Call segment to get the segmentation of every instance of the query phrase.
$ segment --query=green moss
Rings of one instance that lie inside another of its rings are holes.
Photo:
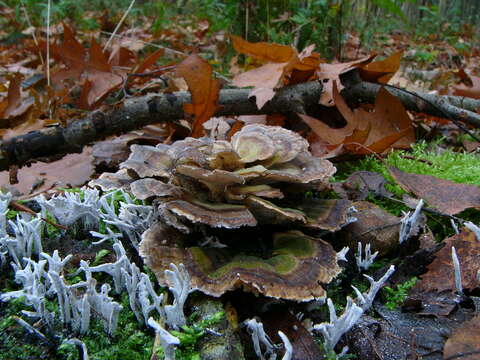
[[[401,199],[405,192],[395,181],[387,169],[387,165],[394,166],[405,172],[433,176],[458,183],[470,184],[480,186],[480,162],[477,155],[470,153],[452,151],[441,148],[438,144],[444,139],[440,139],[434,142],[428,143],[421,141],[413,145],[411,151],[394,151],[387,156],[383,162],[373,156],[366,157],[365,159],[337,164],[338,170],[333,181],[341,181],[346,179],[354,172],[363,170],[381,173],[387,180],[386,189],[394,194],[394,198]],[[448,218],[426,213],[427,219],[427,224],[433,232],[436,238],[440,240],[454,233]],[[396,216],[402,216],[402,212],[411,210],[399,201],[377,197],[370,195],[367,200],[374,203],[392,214]],[[476,223],[480,222],[480,211],[472,209],[468,209],[457,216],[463,219]]]
[[[120,313],[117,331],[113,337],[109,337],[104,331],[103,324],[96,320],[93,321],[90,332],[86,335],[80,338],[86,344],[91,360],[121,360],[125,359],[142,360],[146,360],[150,359],[153,349],[154,336],[153,331],[138,323],[133,312],[129,309],[128,294],[123,294],[122,299],[122,304],[123,308]],[[198,314],[194,313],[189,317],[188,322],[190,325],[182,327],[181,331],[171,331],[172,334],[180,339],[181,343],[176,352],[176,358],[182,360],[192,360],[198,358],[198,351],[196,348],[198,341],[205,333],[205,329],[219,322],[225,315],[223,310],[204,320],[196,321]],[[68,360],[78,358],[78,350],[73,346],[64,343],[58,347],[57,351]],[[157,352],[161,359],[164,351],[160,348]]]
[[[8,210],[7,213],[7,219],[11,220],[16,218],[19,213],[18,211],[14,210]]]
[[[142,360],[146,360],[150,358],[152,352],[154,337],[149,330],[139,324],[136,319],[134,314],[130,309],[127,294],[123,294],[121,303],[123,307],[119,315],[117,331],[113,337],[108,336],[104,330],[103,323],[95,319],[92,320],[89,333],[79,339],[86,344],[91,360],[121,360],[125,359]],[[76,347],[67,344],[63,344],[58,347],[57,351],[68,359],[76,359],[74,355],[78,354]]]
[[[345,179],[352,173],[356,171],[365,170],[379,172],[390,182],[395,183],[387,169],[385,163],[396,167],[405,172],[427,175],[431,175],[442,179],[449,180],[459,183],[471,184],[480,186],[480,168],[478,155],[462,152],[454,152],[450,150],[444,150],[438,146],[441,139],[431,143],[420,141],[413,145],[411,151],[395,151],[389,154],[383,163],[373,156],[368,157],[359,161],[348,162],[344,164],[340,164],[340,169],[336,177],[337,181]],[[388,187],[388,189],[397,195],[401,195],[405,193],[398,185]]]
[[[16,323],[13,317],[20,315],[21,310],[31,310],[29,307],[23,304],[24,298],[18,298],[6,303],[0,304],[0,312],[2,316],[0,319],[0,360],[9,360],[13,359],[24,360],[35,360],[43,358],[52,358],[49,353],[50,349],[44,344],[39,342],[37,338],[30,335],[21,327]]]
[[[385,306],[391,310],[393,310],[402,304],[406,298],[410,289],[415,285],[419,278],[414,277],[409,280],[401,284],[397,284],[396,288],[392,288],[387,286],[382,289],[385,300]]]
[[[171,331],[172,334],[180,339],[181,344],[176,351],[176,359],[181,360],[191,360],[200,359],[200,355],[197,348],[198,342],[205,334],[206,329],[220,322],[225,316],[224,311],[220,311],[203,320],[197,321],[199,314],[195,312],[190,316],[188,322],[192,325],[187,325],[182,327],[181,331]]]
[[[102,249],[97,253],[93,262],[91,266],[95,266],[99,265],[102,261],[103,258],[109,254],[110,254],[110,250],[106,249]]]

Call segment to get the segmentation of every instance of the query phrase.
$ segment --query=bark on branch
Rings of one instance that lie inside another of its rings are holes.
[[[476,113],[480,108],[480,100],[469,98],[454,96],[439,96],[425,93],[415,92],[409,92],[399,88],[388,86],[387,90],[401,101],[408,110],[425,113],[431,115],[450,119],[462,122],[480,128],[480,114]],[[377,94],[382,84],[372,83],[362,81],[356,71],[352,71],[342,76],[342,83],[345,87],[341,94],[350,102],[361,102],[374,103]]]
[[[192,101],[189,92],[177,92],[170,94],[159,94],[127,99],[123,104],[106,112],[94,111],[83,118],[71,121],[66,128],[54,127],[31,132],[0,143],[0,170],[7,170],[11,165],[22,166],[36,159],[55,158],[68,153],[80,152],[83,146],[111,135],[120,134],[140,128],[149,124],[180,120],[185,117],[183,105]],[[216,116],[229,115],[282,114],[305,113],[306,106],[318,103],[322,89],[322,83],[314,81],[280,89],[274,98],[265,105],[261,110],[257,109],[254,98],[248,98],[249,89],[231,89],[221,90],[219,101],[221,107]],[[480,127],[480,115],[451,105],[453,103],[474,109],[480,108],[480,100],[466,101],[462,98],[452,97],[433,97],[427,94],[417,94],[422,97],[434,100],[433,103],[442,107],[450,115],[461,121]],[[381,85],[351,81],[341,93],[349,101],[362,100],[372,103]],[[445,116],[435,107],[422,105],[419,99],[414,96],[392,89],[392,94],[397,95],[408,110],[419,111],[438,116]]]
[[[6,170],[12,165],[22,166],[35,159],[52,157],[81,151],[83,146],[95,141],[103,139],[111,135],[119,134],[134,130],[150,124],[179,120],[185,117],[182,104],[191,103],[190,92],[177,92],[170,94],[159,94],[127,99],[122,105],[107,112],[95,111],[80,119],[76,119],[70,122],[67,127],[53,127],[31,132],[0,143],[0,170]],[[221,91],[219,101],[221,107],[216,116],[229,115],[241,115],[286,113],[305,113],[304,107],[308,104],[318,103],[322,88],[321,82],[309,82],[281,89],[277,92],[276,96],[258,111],[254,98],[248,98],[249,89],[227,89]]]

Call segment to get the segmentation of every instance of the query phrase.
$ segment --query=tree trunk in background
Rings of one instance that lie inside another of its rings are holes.
[[[446,0],[440,0],[439,7],[440,15],[444,18],[446,17],[448,10],[448,1]]]
[[[410,2],[404,2],[402,6],[402,10],[407,18],[408,18],[411,24],[415,24],[418,20],[419,16],[419,12],[418,5]]]

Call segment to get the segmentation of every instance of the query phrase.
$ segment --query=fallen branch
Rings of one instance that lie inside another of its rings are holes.
[[[0,171],[9,169],[12,165],[23,166],[36,160],[53,161],[68,153],[81,152],[83,146],[106,137],[131,131],[153,123],[172,122],[185,118],[183,105],[191,102],[190,92],[177,92],[169,94],[154,94],[128,99],[121,105],[106,112],[94,111],[83,118],[70,121],[67,127],[51,127],[25,134],[0,143]],[[219,101],[221,107],[216,116],[231,115],[279,114],[306,113],[305,108],[313,104],[317,104],[322,90],[322,83],[314,81],[280,89],[274,98],[268,102],[262,109],[258,110],[254,98],[248,98],[249,89],[221,89]],[[451,96],[445,97],[421,93],[416,94],[406,93],[400,90],[389,88],[392,93],[400,99],[407,109],[442,117],[446,116],[480,128],[480,115],[453,105],[463,106],[473,109],[480,108],[480,101]],[[345,85],[342,95],[350,102],[360,101],[373,103],[381,85],[357,81],[352,77],[341,80]],[[419,97],[427,99],[431,104],[421,101]]]
[[[190,92],[177,92],[172,94],[165,93],[127,99],[123,104],[107,112],[95,111],[80,119],[76,119],[70,122],[67,127],[51,127],[21,135],[4,142],[0,142],[0,170],[6,170],[13,165],[23,166],[35,159],[44,158],[55,156],[54,161],[61,155],[77,152],[81,152],[83,146],[89,143],[106,138],[111,135],[119,134],[134,130],[153,123],[172,122],[185,118],[183,105],[191,102]],[[244,115],[286,113],[305,113],[304,107],[308,104],[318,103],[322,88],[321,82],[308,82],[285,88],[280,89],[274,98],[265,105],[262,109],[258,110],[254,98],[248,98],[249,89],[227,89],[221,91],[219,101],[221,108],[216,114],[217,116],[228,115]]]
[[[386,85],[387,90],[401,101],[405,108],[411,111],[419,112],[443,118],[447,117],[453,121],[459,121],[480,128],[480,115],[474,112],[480,110],[480,100],[454,96],[440,96],[431,94],[416,92],[412,92]],[[361,102],[374,103],[376,96],[383,84],[372,83],[361,81],[358,74],[354,71],[345,74],[342,78],[342,83],[345,87],[341,94],[350,102]]]

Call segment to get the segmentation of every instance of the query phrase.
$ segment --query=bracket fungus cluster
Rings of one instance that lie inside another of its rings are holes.
[[[158,211],[159,221],[142,235],[140,252],[161,283],[165,285],[164,270],[172,263],[183,263],[191,276],[192,286],[210,295],[219,296],[225,292],[239,286],[270,296],[303,301],[325,296],[322,284],[328,283],[341,271],[336,262],[336,254],[331,245],[318,238],[305,235],[320,230],[336,231],[351,220],[351,202],[342,200],[307,199],[304,195],[306,191],[322,190],[336,169],[329,161],[311,156],[307,141],[297,134],[283,128],[255,124],[246,126],[228,141],[205,138],[187,138],[169,145],[163,144],[152,146],[132,145],[130,157],[120,165],[120,170],[114,174],[104,174],[90,184],[106,190],[121,188],[129,191],[139,199],[152,201]]]

